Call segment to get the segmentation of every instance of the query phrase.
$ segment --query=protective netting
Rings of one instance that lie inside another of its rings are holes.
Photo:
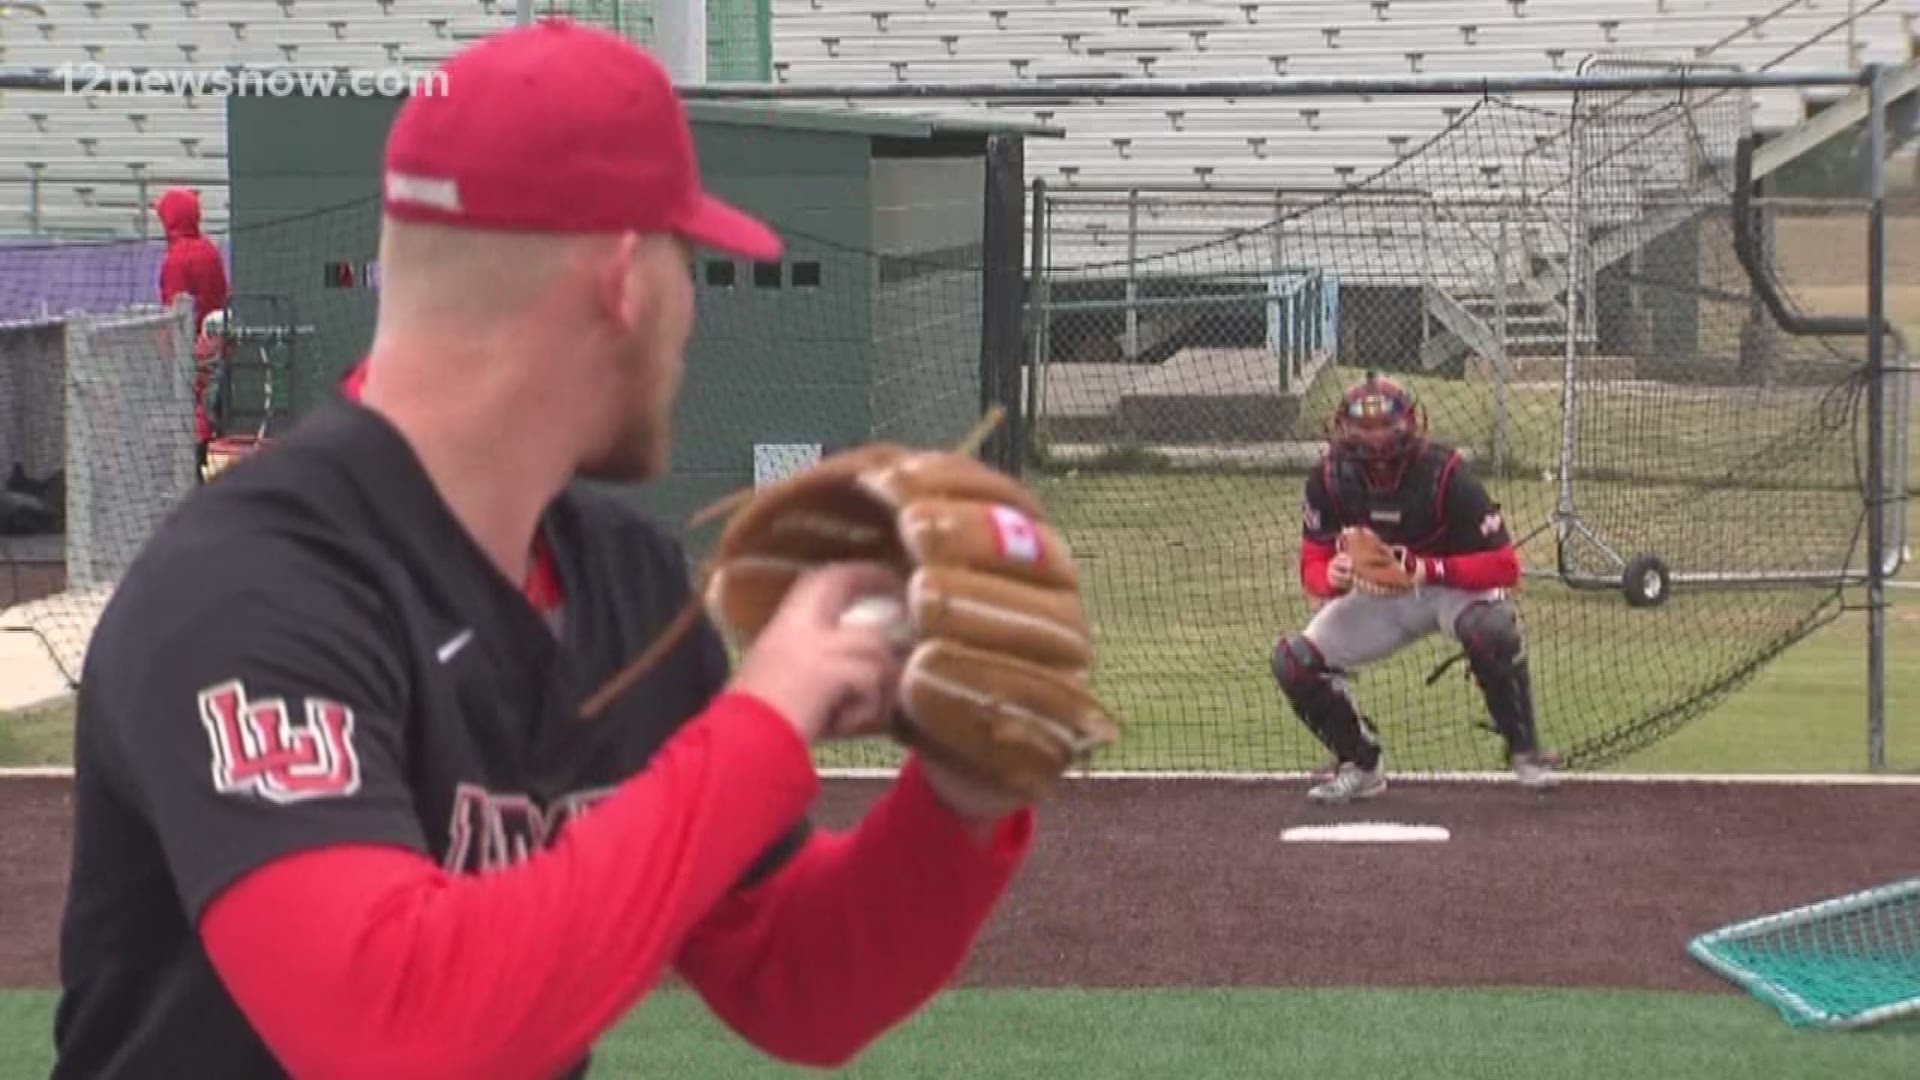
[[[1862,1027],[1920,1012],[1920,877],[1841,896],[1810,905],[1726,926],[1691,940],[1688,950],[1696,959],[1771,1005],[1792,1025],[1844,1028]]]
[[[16,653],[1,677],[20,683],[0,688],[8,700],[22,700],[33,689],[79,683],[88,640],[113,587],[155,527],[199,482],[294,415],[296,348],[316,337],[313,325],[294,323],[292,298],[305,281],[319,286],[335,269],[324,256],[340,249],[342,238],[377,220],[369,204],[317,216],[288,219],[251,232],[253,251],[215,327],[222,345],[197,332],[193,300],[181,294],[170,309],[159,306],[165,242],[138,240],[63,242],[31,241],[0,245],[0,472],[0,631],[30,635],[41,648]],[[337,332],[331,341],[351,348],[360,326],[341,309],[342,296],[368,305],[371,292],[319,288],[309,310]],[[196,411],[208,416],[214,428],[203,467]],[[225,254],[232,237],[213,237]]]
[[[1020,465],[1075,550],[1098,640],[1095,690],[1127,720],[1126,739],[1093,762],[1100,768],[1275,770],[1315,765],[1324,753],[1279,698],[1269,667],[1273,643],[1312,615],[1297,576],[1301,491],[1331,402],[1368,368],[1395,373],[1417,391],[1435,437],[1461,447],[1501,504],[1529,575],[1519,601],[1544,741],[1586,768],[1617,760],[1697,716],[1842,607],[1843,579],[1864,567],[1862,342],[1785,335],[1758,301],[1732,244],[1730,160],[1745,117],[1736,93],[1691,89],[1476,100],[1390,168],[1336,191],[1135,193],[1072,189],[1039,194],[1038,265],[1008,316],[986,290],[981,161],[912,156],[874,160],[863,213],[769,214],[790,244],[781,262],[758,264],[703,254],[690,269],[700,312],[677,416],[672,472],[634,496],[669,525],[716,499],[830,452],[877,437],[930,446],[958,440],[994,399],[1010,406]],[[231,435],[306,409],[364,349],[373,323],[377,205],[371,198],[229,236],[235,289],[221,425]],[[1503,759],[1477,689],[1438,635],[1354,676],[1353,689],[1400,770],[1497,767]],[[43,248],[34,272],[0,276],[0,309],[15,316],[151,302],[158,245],[73,244]],[[1858,251],[1863,216],[1762,198],[1759,224],[1766,255],[1787,270],[1836,246]],[[0,412],[21,414],[54,376],[30,361],[18,365]],[[824,751],[833,764],[891,765],[896,751],[879,742]],[[59,609],[65,582],[38,582],[38,596],[83,637],[85,608]],[[998,355],[987,328],[1007,316],[1020,322],[1019,356]],[[1864,257],[1854,280],[1827,309],[1856,314],[1864,297]],[[1889,393],[1888,436],[1904,452],[1905,392]],[[149,519],[129,511],[124,541],[142,538]],[[1011,364],[1020,372],[1010,398],[994,376]],[[44,467],[16,454],[34,484]],[[697,557],[713,534],[686,536]],[[98,423],[88,405],[66,424]]]
[[[10,606],[0,618],[0,630],[37,637],[50,664],[69,682],[77,679],[94,623],[106,599],[150,532],[195,483],[190,305],[170,311],[148,303],[100,313],[73,312],[63,317],[0,322],[0,457],[10,472],[0,497],[0,546],[5,562],[0,591]]]
[[[1518,596],[1544,740],[1582,767],[1618,760],[1717,704],[1776,653],[1841,611],[1841,580],[1866,566],[1862,341],[1787,336],[1769,317],[1736,257],[1730,211],[1734,149],[1746,116],[1739,94],[1694,89],[1481,99],[1382,173],[1338,192],[1243,197],[1059,190],[1041,224],[1049,260],[1036,328],[1032,454],[1084,560],[1101,633],[1101,683],[1136,727],[1109,765],[1247,769],[1303,767],[1323,753],[1276,694],[1268,662],[1275,637],[1303,626],[1313,611],[1296,578],[1303,466],[1318,454],[1321,425],[1340,389],[1370,368],[1391,372],[1416,389],[1436,438],[1463,449],[1500,504],[1530,578]],[[1458,647],[1438,634],[1349,680],[1398,768],[1496,767],[1503,750],[1463,662],[1430,682]],[[1858,217],[1827,222],[1833,231],[1863,233]]]

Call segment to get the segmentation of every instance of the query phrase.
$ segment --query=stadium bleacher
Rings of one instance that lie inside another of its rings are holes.
[[[1330,186],[1365,180],[1420,146],[1473,104],[1473,97],[1074,101],[1047,98],[1050,81],[1072,78],[1164,79],[1427,74],[1493,75],[1572,70],[1592,52],[1617,52],[1775,70],[1837,69],[1913,58],[1913,0],[1256,0],[773,0],[773,80],[795,84],[1015,80],[1034,83],[1033,99],[947,104],[1059,127],[1066,137],[1029,143],[1029,172],[1062,186],[1185,183]],[[0,62],[12,68],[87,65],[185,70],[242,65],[421,73],[468,41],[512,23],[512,0],[46,0],[35,5],[0,6]],[[21,165],[0,175],[0,230],[119,231],[141,227],[140,201],[168,183],[201,185],[211,228],[224,221],[225,123],[219,101],[87,91],[89,68],[78,68],[72,93],[10,93],[0,100],[0,158]],[[1783,131],[1802,120],[1807,103],[1792,89],[1751,94],[1755,127]],[[928,105],[863,102],[858,107],[912,111]]]
[[[201,190],[207,228],[222,229],[226,218],[226,122],[221,101],[176,94],[115,92],[99,82],[104,69],[146,68],[175,74],[219,69],[288,67],[337,72],[379,72],[394,82],[426,73],[435,61],[470,39],[512,24],[513,0],[47,0],[31,7],[0,5],[0,63],[12,68],[42,68],[61,72],[72,92],[12,92],[0,99],[0,158],[10,166],[0,173],[0,233],[15,235],[37,231],[58,235],[158,235],[158,223],[140,209],[169,184],[188,183]]]
[[[1489,75],[1573,70],[1588,53],[1613,52],[1780,70],[1845,69],[1870,61],[1904,62],[1911,58],[1912,9],[1897,3],[1727,3],[1723,0],[1334,0],[987,0],[986,4],[933,0],[894,4],[863,0],[775,0],[775,78],[796,84],[1027,79],[1044,95],[1046,80],[1058,78],[1186,79],[1281,76]],[[1446,125],[1444,110],[1464,107],[1471,100],[1422,97],[1368,102],[1288,99],[991,104],[990,108],[1062,127],[1066,138],[1032,142],[1027,152],[1031,172],[1064,185],[1186,181],[1339,184],[1372,174]],[[1779,131],[1800,122],[1806,107],[1798,92],[1783,90],[1753,94],[1755,127]],[[1310,135],[1296,122],[1305,109],[1319,110]],[[1848,11],[1865,12],[1849,25]]]

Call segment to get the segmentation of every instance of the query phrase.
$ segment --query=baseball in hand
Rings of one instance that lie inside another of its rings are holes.
[[[896,649],[905,650],[912,642],[913,630],[906,606],[899,600],[888,596],[872,595],[856,601],[842,612],[839,621],[842,626],[881,630]]]

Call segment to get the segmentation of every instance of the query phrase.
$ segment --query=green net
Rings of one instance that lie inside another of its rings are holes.
[[[708,82],[770,82],[772,63],[771,0],[706,0],[708,67]],[[653,44],[655,0],[543,0],[535,6],[539,14],[563,15],[583,23],[601,26],[648,46]]]
[[[1772,1006],[1793,1026],[1857,1028],[1920,1012],[1920,878],[1913,878],[1724,927],[1691,940],[1688,950],[1696,959]]]

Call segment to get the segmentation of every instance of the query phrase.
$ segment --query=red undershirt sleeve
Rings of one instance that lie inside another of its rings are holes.
[[[1522,569],[1499,507],[1481,481],[1456,456],[1450,464],[1438,497],[1438,506],[1444,525],[1444,549],[1459,553],[1427,558],[1426,577],[1429,584],[1471,591],[1509,588],[1519,583]]]
[[[581,1060],[597,1037],[659,979],[690,929],[719,901],[753,859],[803,814],[819,786],[806,747],[786,721],[756,699],[726,694],[666,744],[649,768],[569,825],[552,846],[523,862],[484,876],[447,874],[416,852],[376,845],[336,844],[283,856],[244,875],[214,898],[199,926],[208,957],[235,1000],[282,1063],[297,1075],[550,1077]]]
[[[1022,809],[998,822],[983,843],[969,835],[928,786],[918,757],[909,757],[898,779],[847,834],[817,830],[787,865],[766,880],[721,902],[690,934],[676,966],[718,1017],[764,1052],[791,1062],[823,1067],[838,1066],[927,1001],[953,977],[1031,844],[1033,809]]]
[[[1335,553],[1334,546],[1309,538],[1303,538],[1300,551],[1300,576],[1303,587],[1309,595],[1321,598],[1329,598],[1337,594],[1328,578],[1329,564]]]
[[[1510,588],[1520,580],[1520,567],[1516,552],[1509,544],[1497,548],[1429,559],[1428,583],[1470,591]]]

